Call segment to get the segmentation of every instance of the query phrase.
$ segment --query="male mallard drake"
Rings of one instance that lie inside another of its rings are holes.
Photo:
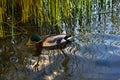
[[[36,46],[39,51],[41,51],[42,48],[53,49],[61,48],[65,48],[66,46],[66,44],[68,44],[72,38],[72,36],[70,35],[65,34],[61,34],[57,35],[52,34],[50,35],[44,36],[46,37],[41,40],[39,36],[38,35],[34,35],[31,37],[31,41],[35,41],[36,42]]]

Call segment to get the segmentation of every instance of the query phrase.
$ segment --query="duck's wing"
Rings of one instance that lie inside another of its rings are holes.
[[[44,42],[53,43],[57,41],[55,40],[60,40],[64,39],[66,35],[61,35],[63,34],[59,35],[55,35],[47,36],[44,40]]]
[[[59,44],[64,43],[71,39],[72,37],[70,35],[66,35],[60,34],[62,35],[55,35],[47,37],[43,42],[43,46],[55,46]]]

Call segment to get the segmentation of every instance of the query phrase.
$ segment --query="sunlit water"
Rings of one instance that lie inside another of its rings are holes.
[[[120,15],[120,11],[116,8],[120,7],[120,5],[115,8],[113,14],[112,12],[104,14],[98,14],[91,16],[91,21],[88,26],[87,21],[87,19],[83,20],[85,28],[81,28],[81,26],[77,25],[78,23],[79,25],[77,18],[76,20],[76,28],[75,26],[73,31],[72,29],[72,34],[74,37],[74,41],[70,44],[65,49],[59,50],[47,50],[43,51],[41,55],[39,57],[39,62],[37,66],[38,57],[35,57],[31,55],[32,52],[33,54],[35,50],[30,48],[31,47],[27,45],[29,38],[30,37],[25,35],[21,36],[19,40],[13,44],[10,41],[12,40],[5,40],[0,43],[0,71],[0,80],[7,80],[5,79],[12,80],[120,80]],[[95,13],[97,12],[92,12]]]

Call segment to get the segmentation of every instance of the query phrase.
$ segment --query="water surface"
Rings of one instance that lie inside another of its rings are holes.
[[[72,30],[69,26],[66,29],[67,31],[74,36],[74,41],[70,44],[64,49],[60,50],[59,49],[53,50],[47,50],[43,51],[41,55],[39,57],[39,65],[36,65],[38,60],[38,57],[31,56],[33,55],[31,54],[35,52],[35,48],[28,45],[29,40],[30,36],[27,35],[17,36],[15,41],[13,45],[10,38],[9,39],[1,40],[0,45],[0,80],[7,80],[5,79],[12,80],[10,79],[19,80],[70,80],[119,80],[120,78],[120,12],[118,8],[120,8],[119,2],[117,6],[118,7],[113,8],[110,12],[103,14],[98,13],[98,15],[96,11],[93,11],[93,14],[96,14],[91,16],[89,24],[88,25],[86,17],[83,21],[83,26],[78,25],[79,23],[78,19],[74,19],[76,20],[76,24]],[[64,26],[63,25],[63,29],[65,29]]]

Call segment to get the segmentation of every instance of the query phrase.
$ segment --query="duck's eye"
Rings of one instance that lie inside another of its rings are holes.
[[[61,43],[61,40],[57,40],[56,43],[59,44]]]

